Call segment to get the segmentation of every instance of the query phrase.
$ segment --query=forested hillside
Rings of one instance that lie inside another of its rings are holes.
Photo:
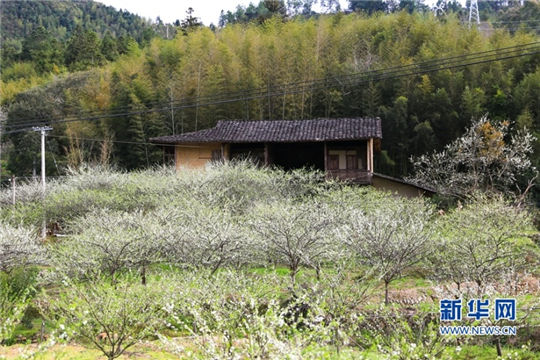
[[[402,11],[393,13],[357,13],[288,18],[277,16],[258,22],[231,24],[214,30],[204,27],[194,27],[170,40],[153,38],[146,47],[132,46],[114,61],[101,63],[101,67],[86,66],[87,71],[55,79],[45,85],[17,95],[5,104],[7,112],[7,130],[16,128],[20,124],[57,121],[48,140],[48,171],[50,175],[61,173],[66,166],[95,161],[109,162],[128,169],[145,167],[163,160],[160,148],[146,143],[150,137],[211,127],[221,119],[301,119],[344,116],[381,116],[383,123],[382,152],[377,155],[376,171],[403,177],[411,171],[409,157],[439,149],[460,135],[471,120],[488,112],[494,120],[511,120],[513,129],[526,127],[538,134],[540,127],[540,55],[513,56],[501,61],[491,61],[503,56],[488,51],[504,48],[515,49],[514,55],[522,54],[514,47],[538,42],[538,36],[530,29],[494,29],[483,31],[464,25],[456,12],[435,18],[431,12],[422,13]],[[6,135],[3,157],[10,172],[20,175],[30,175],[39,155],[38,136],[31,131]],[[479,53],[470,65],[449,67],[435,72],[426,61],[456,57],[471,53]],[[407,73],[396,73],[396,69],[409,69]],[[538,166],[538,143],[535,158]]]
[[[99,66],[116,59],[119,55],[127,53],[130,48],[146,46],[154,36],[166,37],[167,27],[158,18],[155,22],[127,12],[89,0],[79,1],[39,1],[2,1],[0,5],[1,25],[0,29],[1,51],[1,94],[3,103],[9,102],[14,95],[35,86],[49,82],[55,76]],[[176,31],[171,26],[171,34]]]
[[[137,15],[124,11],[119,11],[114,8],[91,0],[73,1],[4,1],[0,4],[2,17],[0,37],[3,43],[20,47],[25,38],[29,37],[37,27],[44,27],[52,37],[60,41],[67,40],[75,29],[80,26],[85,30],[90,30],[95,32],[101,37],[108,33],[115,37],[130,36],[140,43],[148,41],[153,33],[152,22]]]

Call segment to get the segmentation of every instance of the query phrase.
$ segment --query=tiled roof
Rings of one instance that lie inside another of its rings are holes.
[[[233,143],[268,142],[308,142],[342,140],[356,140],[372,138],[382,138],[381,123],[380,118],[342,118],[328,119],[301,120],[248,121],[221,121],[213,128],[183,134],[151,138],[150,141],[157,143],[177,144],[186,143],[212,142]]]

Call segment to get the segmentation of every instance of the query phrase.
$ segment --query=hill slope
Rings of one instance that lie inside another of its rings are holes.
[[[443,21],[428,14],[423,15],[402,13],[368,16],[358,14],[322,16],[316,19],[285,21],[275,17],[263,24],[233,24],[214,32],[207,28],[201,28],[172,40],[154,39],[145,49],[135,49],[98,69],[92,69],[83,80],[74,82],[72,77],[17,95],[9,105],[7,126],[12,128],[32,119],[80,118],[88,112],[102,114],[118,113],[122,115],[56,125],[49,141],[58,166],[51,164],[50,171],[62,172],[62,164],[78,165],[79,161],[90,162],[105,158],[98,143],[79,139],[105,139],[115,146],[105,148],[111,162],[128,169],[144,167],[163,159],[159,150],[145,144],[150,137],[196,130],[213,126],[218,120],[233,119],[265,120],[360,116],[379,116],[383,122],[383,152],[377,157],[377,171],[401,177],[411,172],[409,157],[439,149],[460,135],[472,119],[489,112],[491,120],[514,120],[518,126],[538,132],[540,128],[539,98],[540,56],[534,55],[409,76],[391,77],[367,82],[333,82],[323,86],[289,87],[289,94],[279,95],[284,84],[297,84],[316,79],[331,79],[378,69],[387,69],[444,58],[533,43],[539,38],[528,32],[510,33],[501,29],[490,36],[463,25],[452,15]],[[10,171],[20,175],[32,174],[33,159],[38,159],[37,137],[33,132],[8,137],[12,146],[4,152]],[[256,96],[239,101],[222,102],[235,94],[254,93],[256,88]],[[193,101],[197,97],[204,97],[204,102]],[[277,89],[273,95],[265,89]]]
[[[89,0],[77,1],[39,1],[4,1],[0,3],[1,11],[1,38],[2,42],[9,40],[22,41],[25,37],[29,36],[36,27],[43,26],[54,37],[60,41],[66,40],[79,24],[83,29],[95,31],[99,35],[104,35],[108,30],[115,37],[130,35],[140,43],[152,33],[152,23],[148,20],[126,11],[118,11],[113,7]]]

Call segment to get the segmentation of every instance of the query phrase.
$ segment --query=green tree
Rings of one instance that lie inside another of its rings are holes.
[[[132,48],[137,45],[136,41],[133,37],[129,36],[121,36],[117,38],[117,42],[116,47],[118,51],[119,54],[127,54],[130,50]]]
[[[71,71],[85,70],[90,67],[102,65],[103,57],[101,52],[101,48],[99,39],[96,33],[90,30],[85,30],[80,26],[78,26],[73,33],[67,44],[65,55],[65,62]]]
[[[61,112],[58,105],[59,93],[64,91],[59,89],[54,90],[49,87],[45,88],[37,88],[30,92],[21,94],[16,97],[16,101],[8,108],[7,126],[16,126],[26,119],[33,119],[35,124],[45,123],[49,118],[61,116]],[[9,140],[14,147],[8,152],[8,170],[13,174],[21,176],[30,176],[35,172],[39,175],[40,149],[40,137],[36,132],[30,131],[20,132],[9,135]],[[48,175],[52,175],[57,174],[56,168],[53,157],[51,155],[51,147],[47,145],[46,150],[46,167]],[[58,126],[56,131],[62,132]]]
[[[118,56],[119,55],[117,47],[117,43],[116,41],[108,31],[103,38],[101,42],[101,48],[100,50],[102,54],[105,58],[106,59],[110,61],[114,61]]]
[[[361,11],[371,15],[375,12],[383,12],[387,11],[388,7],[387,2],[382,0],[365,1],[361,1],[349,0],[349,9],[353,11]]]
[[[148,113],[148,109],[144,104],[145,92],[148,90],[141,81],[137,81],[136,77],[128,84],[115,72],[112,76],[111,98],[113,111],[123,115],[108,120],[110,131],[120,143],[115,145],[113,156],[121,167],[128,169],[134,169],[151,165],[150,158],[156,159],[155,154],[150,154],[147,143],[148,135],[158,136],[163,134],[163,125],[159,123],[159,117]],[[152,129],[152,133],[148,133],[148,128]],[[156,151],[152,147],[151,151]]]
[[[429,121],[425,121],[417,124],[413,129],[414,135],[412,139],[412,143],[411,150],[416,154],[420,154],[425,153],[431,151],[435,148],[436,143],[436,139],[433,130]]]
[[[486,102],[484,91],[480,88],[475,88],[471,90],[467,85],[462,94],[462,117],[469,120],[477,120],[481,115],[485,113],[485,100]]]
[[[362,92],[362,113],[367,116],[373,117],[378,116],[379,112],[379,108],[381,104],[381,96],[379,91],[376,85],[372,82],[370,82],[368,87]]]
[[[4,68],[8,66],[19,58],[21,54],[22,50],[22,44],[21,40],[15,39],[8,39],[2,43],[2,49],[1,53],[3,66]]]
[[[424,11],[428,9],[429,8],[425,5],[423,0],[400,0],[399,3],[398,9],[400,10],[404,10],[410,13],[412,13],[416,11]]]
[[[186,12],[186,17],[185,19],[181,21],[180,26],[182,31],[184,35],[187,35],[189,32],[194,30],[202,26],[202,23],[201,23],[199,18],[194,16],[193,17],[194,9],[190,6]]]
[[[385,142],[390,143],[388,156],[396,163],[397,169],[394,170],[393,174],[402,174],[406,172],[407,166],[407,156],[405,155],[408,141],[408,99],[404,96],[399,96],[394,102],[392,107],[383,111],[383,116],[382,120],[385,133]]]
[[[40,73],[52,71],[55,65],[59,65],[59,60],[62,56],[60,46],[57,40],[53,38],[45,28],[40,26],[33,30],[29,37],[25,38],[22,45],[21,59],[23,60],[30,61],[36,64],[36,68]]]

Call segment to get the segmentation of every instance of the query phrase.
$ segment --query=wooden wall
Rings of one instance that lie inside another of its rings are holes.
[[[175,161],[177,171],[183,168],[204,168],[212,159],[212,151],[219,151],[221,154],[222,148],[220,143],[199,143],[201,144],[179,145],[176,146]]]

